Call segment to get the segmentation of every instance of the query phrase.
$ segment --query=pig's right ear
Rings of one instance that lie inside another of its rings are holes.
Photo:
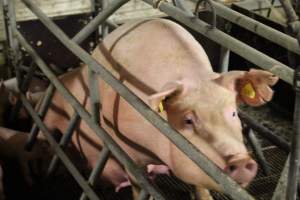
[[[153,110],[160,111],[159,107],[163,104],[164,100],[168,99],[168,102],[172,100],[173,101],[180,97],[186,90],[186,88],[185,84],[181,81],[173,81],[168,83],[160,90],[160,91],[154,94],[149,97],[149,102],[150,106]]]

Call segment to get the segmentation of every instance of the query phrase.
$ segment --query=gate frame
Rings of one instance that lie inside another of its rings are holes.
[[[98,63],[87,53],[76,44],[81,42],[112,14],[112,13],[129,0],[115,0],[111,3],[71,40],[35,5],[29,0],[21,0],[62,43],[91,69],[90,78],[97,74],[113,88],[141,114],[168,138],[184,153],[223,188],[233,199],[246,200],[254,199],[243,189],[226,175],[205,156],[173,128],[155,112],[110,74],[103,66]],[[13,10],[13,0],[1,0],[7,3],[9,9],[10,23],[9,30],[12,33],[11,38],[16,40],[26,49],[38,66],[49,79],[51,83],[48,90],[44,103],[45,107],[40,111],[41,117],[37,114],[29,103],[24,94],[21,94],[21,99],[25,107],[33,118],[36,125],[30,135],[31,145],[27,145],[28,149],[32,146],[34,139],[38,133],[38,129],[41,129],[58,156],[70,171],[87,196],[91,199],[99,199],[88,184],[92,185],[91,176],[88,182],[80,175],[63,151],[61,145],[57,144],[51,136],[49,131],[42,122],[43,115],[47,109],[47,105],[51,100],[51,95],[55,87],[72,106],[76,112],[73,117],[78,118],[77,114],[86,122],[105,143],[104,151],[100,152],[101,156],[99,160],[99,168],[92,171],[95,178],[101,172],[108,157],[110,152],[135,176],[143,190],[140,196],[146,196],[150,194],[157,199],[164,199],[157,188],[150,184],[145,175],[134,163],[129,157],[112,139],[102,128],[97,125],[98,119],[96,105],[100,103],[98,98],[92,95],[97,94],[97,88],[93,87],[94,83],[89,80],[89,86],[91,93],[91,98],[93,99],[94,111],[92,116],[82,107],[75,97],[69,93],[24,38],[17,29],[16,23]],[[216,29],[210,29],[208,24],[199,19],[192,17],[186,12],[163,1],[159,1],[159,9],[174,18],[207,37],[255,64],[273,73],[291,85],[294,71],[287,66],[275,60],[222,32]],[[18,52],[18,45],[12,45],[13,51]],[[156,2],[150,0],[143,1],[151,5]],[[20,69],[15,65],[17,75]]]

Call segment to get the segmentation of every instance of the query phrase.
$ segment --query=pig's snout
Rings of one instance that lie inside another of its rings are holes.
[[[227,165],[224,170],[226,174],[227,174],[243,187],[246,187],[252,180],[256,175],[257,171],[257,164],[249,155],[237,154],[239,155],[230,156],[230,157],[227,162]]]

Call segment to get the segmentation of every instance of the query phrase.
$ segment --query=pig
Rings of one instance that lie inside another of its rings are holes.
[[[30,164],[34,174],[35,175],[40,175],[45,174],[48,165],[52,155],[54,154],[47,141],[38,139],[34,147],[31,151],[26,151],[24,148],[26,143],[28,139],[29,134],[27,133],[5,128],[0,126],[0,160],[4,161],[7,160],[15,160],[20,166],[24,179],[29,186],[32,186],[33,182],[32,176],[29,166]]]
[[[152,109],[169,122],[171,126],[175,129],[211,160],[225,173],[243,187],[247,186],[255,176],[257,171],[257,164],[250,156],[243,142],[241,123],[238,116],[237,109],[238,105],[242,103],[254,106],[259,106],[271,100],[273,92],[270,87],[276,83],[279,78],[266,71],[253,69],[249,71],[232,71],[220,74],[213,71],[209,59],[201,45],[181,26],[169,20],[160,19],[129,22],[123,25],[115,30],[106,37],[93,52],[92,56]],[[138,166],[146,168],[147,166],[164,165],[177,177],[185,182],[196,186],[200,192],[204,189],[209,189],[221,191],[221,187],[214,181],[150,123],[145,119],[104,81],[99,78],[98,83],[102,107],[100,124],[133,160]],[[103,147],[103,142],[93,132],[84,121],[81,121],[73,137],[72,141],[87,161],[89,168],[95,167],[99,153]],[[60,77],[60,80],[65,86],[90,113],[91,110],[88,86],[88,66],[83,66]],[[58,130],[63,134],[74,111],[70,105],[59,93],[55,92],[51,105],[44,119],[45,123],[50,130]],[[112,155],[108,160],[101,177],[117,187],[124,183],[130,183],[135,186],[135,180],[120,164]],[[134,196],[136,199],[139,188],[134,186]]]

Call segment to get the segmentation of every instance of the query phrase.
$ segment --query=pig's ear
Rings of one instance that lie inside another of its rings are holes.
[[[154,94],[149,97],[149,101],[150,107],[154,110],[158,110],[159,112],[159,108],[162,102],[167,99],[170,100],[174,100],[181,96],[184,92],[186,88],[185,84],[181,81],[174,81],[166,84],[162,89],[162,90]]]
[[[221,74],[221,76],[214,81],[219,84],[233,91],[237,92],[237,101],[241,103],[245,103],[252,106],[259,106],[271,100],[273,95],[273,90],[269,87],[274,85],[278,81],[278,77],[267,71],[261,70],[252,69],[248,72],[244,71],[233,71]]]

